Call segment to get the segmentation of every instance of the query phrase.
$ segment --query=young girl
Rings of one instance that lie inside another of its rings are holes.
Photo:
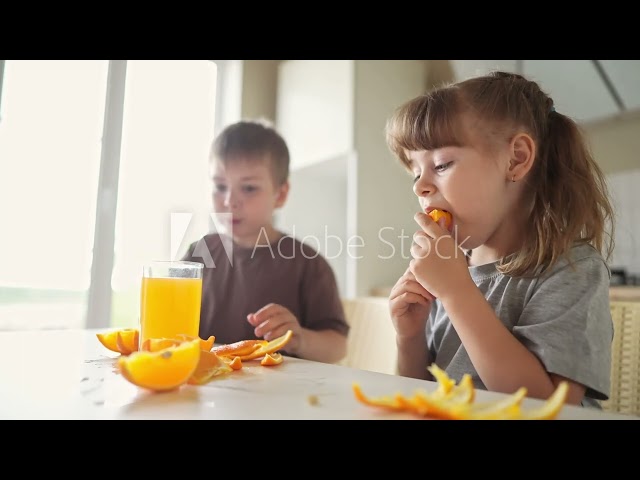
[[[553,100],[534,83],[517,74],[498,72],[446,86],[414,99],[401,106],[387,123],[387,141],[392,152],[414,176],[413,189],[423,210],[414,217],[420,228],[415,234],[410,265],[390,293],[390,309],[397,335],[399,374],[430,380],[426,367],[434,362],[458,382],[465,373],[471,373],[476,388],[509,393],[525,386],[529,396],[547,399],[563,379],[570,385],[567,403],[599,406],[598,400],[608,399],[613,328],[609,303],[609,269],[600,251],[608,258],[612,248],[611,234],[605,237],[605,228],[612,225],[612,210],[602,172],[592,158],[576,124],[554,108]],[[449,231],[426,215],[434,208],[451,212],[454,221]]]

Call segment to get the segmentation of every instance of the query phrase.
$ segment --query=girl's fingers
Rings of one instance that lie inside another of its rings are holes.
[[[422,296],[429,300],[433,300],[434,298],[421,284],[414,280],[407,279],[401,283],[396,284],[393,288],[390,294],[390,300],[400,296],[407,292],[414,293],[418,295]]]
[[[392,301],[390,306],[392,311],[399,308],[402,308],[408,304],[419,304],[429,308],[431,302],[421,295],[416,293],[410,292],[405,292],[397,297]]]
[[[445,235],[449,235],[449,232],[436,223],[430,216],[424,213],[419,212],[415,214],[414,219],[424,232],[430,237],[435,239],[441,236]]]

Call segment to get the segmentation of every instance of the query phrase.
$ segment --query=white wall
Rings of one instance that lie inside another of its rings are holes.
[[[276,214],[276,227],[290,234],[319,251],[327,260],[333,269],[341,295],[346,297],[347,291],[347,252],[346,248],[347,234],[347,165],[350,159],[350,155],[342,155],[299,168],[291,172],[290,179],[291,186],[288,200],[284,207]]]
[[[632,170],[614,173],[607,175],[610,191],[616,214],[615,248],[610,263],[613,268],[624,268],[631,274],[640,275],[640,198],[638,191],[640,184],[640,168]]]
[[[280,62],[278,77],[278,100],[276,112],[277,127],[289,144],[292,170],[352,151],[353,147],[353,60],[286,60]]]
[[[356,61],[355,80],[355,145],[358,156],[357,173],[357,232],[364,240],[365,245],[361,250],[362,259],[357,260],[356,295],[369,295],[372,288],[394,284],[407,268],[410,255],[411,236],[418,229],[412,217],[418,210],[418,202],[412,190],[411,177],[391,154],[387,147],[384,132],[386,121],[396,108],[406,101],[425,92],[427,73],[426,62],[421,60],[368,60]]]
[[[636,113],[617,118],[584,126],[584,130],[590,142],[594,157],[605,173],[611,173],[640,168],[640,113]],[[640,194],[638,194],[636,203],[640,205]]]
[[[292,196],[279,217],[279,227],[285,229],[296,227],[296,237],[312,235],[325,239],[325,225],[330,233],[337,232],[345,249],[339,258],[328,259],[334,268],[343,296],[369,295],[373,288],[394,284],[408,266],[411,234],[418,228],[412,219],[419,203],[412,192],[410,176],[392,156],[387,147],[384,130],[388,118],[400,104],[424,92],[427,84],[427,63],[422,60],[396,61],[377,60],[367,61],[323,61],[291,60],[280,63],[278,82],[277,126],[289,144],[292,158]],[[327,247],[319,249],[326,253]],[[346,250],[347,241],[351,248]]]
[[[276,113],[276,97],[278,77],[278,70],[279,60],[244,60],[243,65],[242,88],[242,118],[265,118],[275,123]]]

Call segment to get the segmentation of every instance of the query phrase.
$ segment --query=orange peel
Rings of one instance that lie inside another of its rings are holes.
[[[243,368],[243,360],[262,357],[261,365],[272,366],[281,364],[284,360],[283,354],[277,352],[291,340],[293,333],[290,329],[283,335],[271,341],[259,339],[244,340],[230,344],[213,347],[215,336],[210,336],[207,340],[184,334],[180,334],[173,338],[154,338],[146,339],[138,350],[139,331],[135,329],[120,329],[96,334],[100,342],[108,349],[122,354],[117,363],[117,369],[127,381],[137,386],[154,391],[167,391],[175,389],[184,384],[197,385],[206,384],[214,378]]]
[[[220,356],[245,356],[250,354],[262,346],[268,343],[266,340],[243,340],[229,344],[226,344],[214,347],[210,350]]]
[[[286,333],[270,341],[265,344],[260,345],[256,350],[251,353],[247,355],[240,355],[241,360],[252,360],[257,358],[262,357],[267,354],[271,354],[276,352],[284,347],[291,339],[293,335],[293,331],[289,329]]]
[[[192,385],[202,385],[211,381],[214,377],[228,373],[233,370],[223,359],[214,353],[209,351],[201,351],[199,361],[195,371],[188,380],[188,383]]]
[[[557,417],[566,401],[568,393],[568,382],[561,382],[553,393],[541,406],[531,409],[522,409],[521,405],[528,391],[524,386],[512,394],[495,401],[475,403],[475,391],[470,374],[465,374],[458,384],[451,380],[445,372],[434,364],[428,368],[438,383],[438,388],[431,393],[420,390],[416,391],[412,397],[406,397],[401,394],[397,394],[392,397],[385,396],[376,398],[367,397],[357,383],[352,384],[353,392],[357,400],[366,405],[383,408],[388,410],[409,412],[420,416],[439,419],[478,420],[519,419],[553,419]]]
[[[520,418],[524,420],[548,420],[555,419],[559,414],[567,399],[569,386],[567,382],[563,380],[557,387],[552,395],[540,407],[526,410],[521,412]]]
[[[227,364],[234,370],[238,370],[242,369],[242,361],[240,357],[233,357],[232,361],[227,361]],[[225,361],[230,358],[229,357],[225,357]]]
[[[265,354],[263,358],[260,363],[263,366],[273,366],[281,364],[283,362],[283,358],[282,354],[275,352],[276,353],[268,354],[270,353]]]
[[[352,385],[353,392],[357,400],[366,405],[398,411],[408,408],[404,398],[399,393],[394,397],[387,396],[374,398],[366,396],[357,382]]]

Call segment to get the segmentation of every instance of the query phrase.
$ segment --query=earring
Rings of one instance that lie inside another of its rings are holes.
[[[513,182],[517,181],[515,179],[515,175],[513,175],[512,178],[512,182]]]

